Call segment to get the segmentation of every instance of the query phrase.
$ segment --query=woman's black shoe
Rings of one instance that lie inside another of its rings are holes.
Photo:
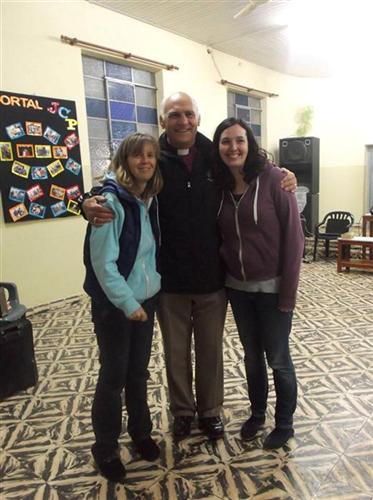
[[[103,459],[97,456],[97,455],[92,448],[92,453],[95,463],[101,474],[103,476],[110,481],[119,483],[123,484],[125,480],[126,471],[124,466],[119,457],[118,453],[106,459]]]
[[[137,450],[143,459],[144,459],[148,461],[153,461],[160,457],[160,450],[158,446],[154,440],[150,437],[147,438],[139,442],[135,442],[135,445]]]
[[[265,416],[261,417],[256,417],[252,416],[242,425],[240,433],[243,440],[253,440],[255,437],[260,428],[262,428],[265,421]]]
[[[276,427],[266,438],[264,441],[263,446],[264,449],[276,449],[280,448],[286,444],[288,440],[294,436],[294,432],[293,428],[280,428]]]

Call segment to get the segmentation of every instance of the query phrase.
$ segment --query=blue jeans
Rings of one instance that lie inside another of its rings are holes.
[[[291,329],[292,312],[281,312],[278,308],[278,294],[266,293],[254,293],[235,290],[228,288],[228,296],[236,323],[240,339],[244,349],[245,357],[245,365],[252,415],[256,417],[264,417],[267,405],[268,387],[268,379],[265,358],[273,372],[276,400],[275,419],[276,427],[285,428],[293,428],[293,414],[296,408],[297,392],[297,384],[295,372],[289,349],[289,337]]]
[[[92,409],[92,422],[96,441],[93,447],[96,455],[104,459],[112,455],[118,447],[118,441],[122,428],[122,402],[121,393],[125,388],[125,400],[128,417],[127,430],[132,439],[138,442],[148,437],[152,431],[152,426],[147,399],[147,381],[149,374],[147,369],[150,358],[154,323],[154,314],[158,297],[154,297],[141,304],[148,316],[147,322],[130,321],[121,310],[113,306],[103,305],[92,300],[92,318],[99,348],[99,356],[100,366],[95,394]]]

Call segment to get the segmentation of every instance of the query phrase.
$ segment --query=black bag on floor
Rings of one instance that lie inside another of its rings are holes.
[[[17,290],[14,284],[10,283],[0,283],[1,286],[9,290],[9,301],[11,308],[8,314],[4,315],[0,320],[0,399],[4,399],[19,391],[30,387],[36,384],[38,379],[37,369],[34,352],[32,325],[30,321],[24,315],[26,308],[19,303]]]

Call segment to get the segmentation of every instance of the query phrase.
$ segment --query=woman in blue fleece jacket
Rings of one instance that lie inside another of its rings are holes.
[[[147,400],[147,381],[157,295],[160,289],[160,276],[157,270],[156,262],[159,234],[157,201],[155,197],[162,187],[162,181],[158,166],[159,149],[157,141],[150,136],[137,133],[126,138],[119,147],[109,168],[110,173],[100,192],[106,199],[106,206],[110,207],[116,216],[111,222],[100,227],[88,226],[84,247],[84,259],[86,270],[84,289],[92,298],[92,319],[99,348],[100,367],[92,409],[92,423],[96,440],[92,448],[92,453],[99,470],[107,479],[117,482],[123,482],[126,470],[120,459],[118,442],[122,424],[122,404],[121,393],[124,388],[128,420],[127,429],[140,455],[147,460],[155,460],[159,455],[159,448],[151,437],[152,426]]]
[[[295,195],[280,188],[281,171],[268,161],[266,153],[258,147],[252,132],[244,121],[234,118],[227,118],[217,128],[213,139],[216,158],[216,179],[223,191],[218,221],[222,239],[220,253],[226,268],[226,285],[229,299],[245,354],[245,365],[251,408],[251,416],[241,427],[241,438],[248,440],[253,439],[265,421],[268,391],[268,381],[265,357],[273,372],[276,397],[275,428],[264,441],[263,448],[280,448],[293,434],[293,414],[296,408],[297,388],[296,376],[289,349],[289,337],[291,329],[292,312],[294,308],[304,241]]]

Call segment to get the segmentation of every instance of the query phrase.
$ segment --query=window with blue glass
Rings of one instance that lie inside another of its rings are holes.
[[[91,163],[93,179],[99,178],[123,138],[136,131],[150,134],[157,138],[159,134],[156,101],[155,75],[151,72],[86,56],[83,56],[83,68]]]
[[[262,139],[262,112],[261,99],[250,95],[251,94],[244,94],[228,91],[228,117],[235,117],[244,120],[250,127],[259,145],[261,145]]]

